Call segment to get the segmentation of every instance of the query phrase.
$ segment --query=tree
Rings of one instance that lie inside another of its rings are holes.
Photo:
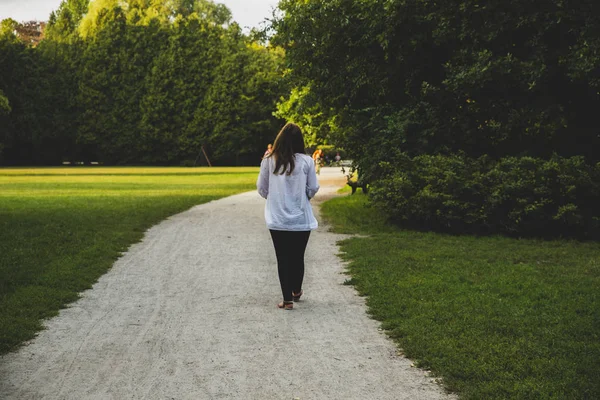
[[[599,28],[600,5],[590,0],[575,2],[537,0],[533,2],[495,1],[482,3],[468,0],[442,3],[430,1],[282,0],[279,7],[285,12],[272,24],[276,32],[272,42],[284,47],[292,81],[297,88],[310,86],[316,103],[333,110],[339,121],[342,143],[364,166],[390,159],[387,149],[400,147],[411,155],[463,152],[474,158],[486,153],[496,158],[511,155],[527,155],[549,157],[555,152],[566,156],[580,154],[592,162],[600,159],[595,149],[600,145],[594,122],[594,111],[600,104],[598,85],[600,73],[600,39],[593,32]]]
[[[335,114],[321,105],[318,100],[313,98],[310,86],[306,86],[301,88],[296,87],[292,89],[286,100],[283,96],[277,106],[275,116],[298,124],[302,129],[307,147],[314,147],[325,144],[330,140],[335,138],[335,132],[337,131],[336,118]]]
[[[60,42],[65,41],[70,41],[78,37],[77,30],[83,18],[86,14],[88,10],[89,0],[63,0],[60,5],[57,11],[53,11],[50,15],[46,31],[46,35],[49,39]]]
[[[46,25],[46,22],[34,21],[29,21],[17,25],[15,29],[16,31],[17,37],[25,43],[33,46],[37,46],[43,38]]]
[[[0,89],[0,118],[2,115],[9,114],[11,110],[11,109],[8,98],[6,98],[4,94]],[[2,160],[2,154],[4,147],[4,145],[2,135],[0,135],[0,160]]]
[[[234,24],[224,33],[220,47],[220,58],[215,66],[211,69],[212,73],[210,84],[197,107],[187,133],[190,138],[197,134],[197,150],[202,143],[210,146],[216,159],[225,164],[254,164],[259,160],[264,148],[279,128],[280,121],[272,116],[277,99],[285,92],[283,80],[283,53],[278,49],[266,47],[251,41],[242,34],[238,25]]]

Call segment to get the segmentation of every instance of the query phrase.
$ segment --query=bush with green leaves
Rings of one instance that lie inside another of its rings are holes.
[[[372,185],[372,200],[384,209],[393,220],[409,225],[458,233],[504,233],[520,235],[554,236],[558,235],[585,238],[600,238],[600,210],[597,206],[600,202],[600,164],[593,166],[586,164],[583,157],[562,158],[555,156],[548,160],[529,157],[508,157],[495,161],[486,156],[474,159],[461,155],[441,156],[422,155],[412,158],[404,155],[398,164],[380,163],[382,178]]]

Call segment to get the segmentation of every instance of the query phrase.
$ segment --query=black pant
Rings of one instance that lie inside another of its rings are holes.
[[[310,234],[310,231],[284,231],[270,230],[276,254],[278,266],[278,273],[284,301],[292,301],[292,292],[297,293],[301,292],[304,275],[304,257],[305,251]]]

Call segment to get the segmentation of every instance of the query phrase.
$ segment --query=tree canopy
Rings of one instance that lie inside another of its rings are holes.
[[[464,152],[474,157],[486,154],[495,157],[524,154],[548,158],[555,153],[566,156],[584,155],[591,161],[600,160],[597,150],[600,144],[594,115],[600,104],[600,37],[595,33],[600,25],[600,3],[593,1],[539,0],[525,3],[517,1],[480,1],[468,0],[447,2],[406,0],[282,0],[279,6],[284,13],[274,21],[274,42],[284,47],[291,80],[298,89],[310,86],[313,104],[338,117],[340,138],[349,149],[356,148],[355,158],[372,153],[373,147],[400,148],[411,155]]]
[[[435,0],[280,0],[281,13],[273,19],[271,42],[285,49],[287,74],[293,94],[279,103],[278,115],[309,126],[305,129],[344,148],[359,169],[360,177],[373,185],[372,197],[393,219],[423,226],[456,230],[508,231],[519,234],[583,232],[600,236],[600,214],[590,204],[600,202],[600,163],[600,138],[595,117],[600,106],[600,2],[592,0],[536,0],[525,2],[514,0],[460,0],[443,2]],[[505,183],[496,180],[499,176],[520,181]],[[507,168],[516,168],[515,174],[506,173]]]
[[[99,161],[110,164],[193,164],[203,145],[214,162],[224,164],[253,164],[259,162],[264,147],[272,138],[281,123],[273,114],[277,100],[287,92],[283,76],[283,51],[258,42],[243,33],[225,6],[208,0],[95,0],[65,0],[50,17],[45,38],[38,47],[32,48],[16,40],[12,34],[12,21],[3,21],[0,39],[0,87],[5,91],[0,96],[0,123],[4,127],[0,139],[4,149],[0,155],[0,164],[56,164],[62,161]]]

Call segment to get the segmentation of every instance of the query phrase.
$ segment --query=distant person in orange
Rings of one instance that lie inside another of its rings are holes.
[[[267,148],[262,158],[264,159],[265,158],[271,154],[273,145],[272,144],[268,144]]]
[[[320,170],[324,160],[324,153],[322,149],[316,149],[312,156],[315,164],[316,174],[320,176]]]

